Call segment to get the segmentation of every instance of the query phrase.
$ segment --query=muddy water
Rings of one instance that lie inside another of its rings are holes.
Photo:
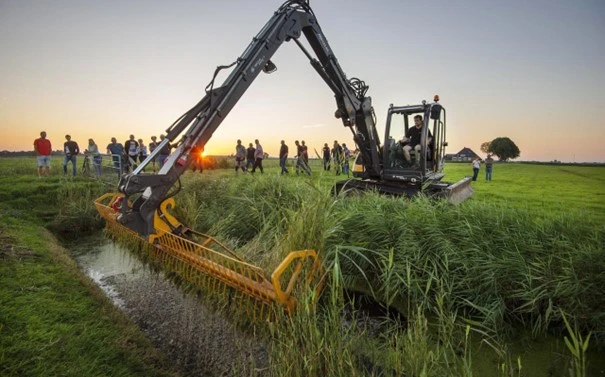
[[[82,271],[86,273],[128,317],[142,329],[158,348],[162,350],[185,376],[225,376],[247,374],[249,368],[261,370],[267,367],[267,355],[266,348],[257,342],[248,334],[237,328],[215,311],[204,305],[202,297],[182,292],[161,273],[153,272],[128,251],[101,236],[99,235],[67,245]]]

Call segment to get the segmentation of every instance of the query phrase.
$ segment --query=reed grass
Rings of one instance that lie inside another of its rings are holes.
[[[398,308],[408,316],[408,329],[398,331],[395,323],[379,345],[361,328],[341,328],[343,307],[331,301],[318,312],[304,306],[287,326],[274,329],[275,363],[284,374],[272,371],[272,375],[319,375],[379,375],[385,371],[401,371],[406,375],[445,375],[455,370],[457,375],[473,375],[474,366],[471,342],[489,344],[498,360],[493,375],[521,375],[522,360],[507,347],[508,341],[520,331],[529,331],[534,338],[552,334],[562,337],[565,331],[562,310],[576,321],[578,334],[592,333],[591,344],[602,348],[605,332],[605,295],[599,287],[605,285],[605,227],[596,220],[583,218],[576,214],[564,215],[503,204],[469,201],[457,207],[420,197],[413,200],[390,198],[371,193],[356,197],[332,197],[327,186],[316,180],[289,180],[276,176],[259,178],[239,176],[237,180],[224,177],[191,181],[184,191],[181,212],[195,222],[193,228],[205,230],[221,239],[227,238],[241,257],[264,268],[269,273],[286,252],[299,249],[316,249],[319,253],[334,285],[335,267],[340,287],[368,293],[381,303]],[[359,344],[371,345],[370,350],[360,351]],[[339,363],[331,359],[334,353],[341,355]],[[199,213],[188,204],[189,200],[196,203]],[[330,291],[329,297],[339,297],[337,293]]]

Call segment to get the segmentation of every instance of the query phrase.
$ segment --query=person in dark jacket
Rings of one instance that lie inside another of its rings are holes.
[[[254,148],[252,143],[249,143],[249,147],[246,150],[246,159],[247,161],[246,166],[246,170],[250,170],[250,168],[254,166],[255,159],[254,155],[255,155],[256,148]]]
[[[168,142],[160,151],[158,155],[158,162],[160,170],[163,166],[166,160],[170,154],[172,149],[172,145]],[[160,137],[160,144],[166,138],[165,135],[161,134]]]
[[[329,147],[327,143],[325,143],[323,149],[322,148],[323,154],[323,163],[324,171],[329,171],[331,167],[331,163],[330,165],[331,159],[331,152]]]
[[[284,140],[281,140],[281,145],[279,154],[279,158],[281,170],[281,174],[288,174],[289,172],[286,166],[289,150],[288,146],[286,145]]]
[[[66,142],[64,144],[64,152],[65,154],[63,164],[64,175],[67,175],[67,165],[71,160],[72,166],[72,170],[73,176],[76,176],[76,165],[77,167],[76,159],[76,155],[80,152],[78,144],[74,141],[72,141],[70,135],[65,135]]]

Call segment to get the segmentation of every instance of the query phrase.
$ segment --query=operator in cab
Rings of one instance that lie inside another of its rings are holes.
[[[415,115],[414,118],[414,127],[410,127],[403,138],[400,142],[402,144],[408,143],[404,145],[403,150],[404,157],[407,163],[411,165],[411,159],[410,152],[413,148],[416,152],[416,156],[415,167],[419,167],[420,159],[421,143],[421,139],[423,123],[423,119],[421,115]],[[427,146],[431,143],[432,139],[432,135],[429,129],[428,134]]]

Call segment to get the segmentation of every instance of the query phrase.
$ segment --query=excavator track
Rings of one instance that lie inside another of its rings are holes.
[[[355,179],[350,179],[337,182],[333,187],[333,191],[336,195],[342,192],[349,194],[358,192],[373,191],[384,195],[395,196],[404,196],[409,198],[423,194],[429,197],[436,198],[443,198],[454,204],[458,204],[465,200],[474,193],[470,184],[472,177],[466,177],[455,183],[442,182],[440,181],[431,183],[425,187],[397,182],[382,181],[367,179],[363,180]]]

